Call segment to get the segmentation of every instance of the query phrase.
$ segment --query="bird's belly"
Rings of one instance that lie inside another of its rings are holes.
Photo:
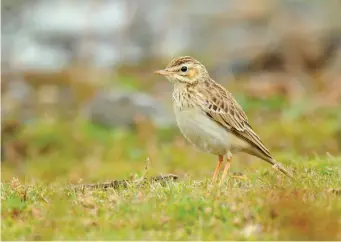
[[[196,147],[201,150],[210,153],[218,155],[225,155],[229,152],[230,146],[229,139],[230,135],[225,129],[205,115],[199,111],[195,109],[189,109],[185,110],[175,110],[176,118],[179,127],[182,133],[187,139],[190,142]]]

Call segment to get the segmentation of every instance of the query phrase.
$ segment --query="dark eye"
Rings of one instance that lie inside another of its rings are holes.
[[[186,72],[187,71],[187,67],[186,66],[182,66],[181,69],[182,72]]]

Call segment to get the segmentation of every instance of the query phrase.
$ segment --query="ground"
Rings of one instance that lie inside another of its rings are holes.
[[[177,128],[160,130],[146,123],[137,125],[134,130],[106,130],[81,120],[52,122],[38,121],[27,124],[18,136],[26,150],[25,155],[15,161],[4,158],[2,165],[1,201],[2,205],[2,240],[199,240],[235,240],[242,239],[265,240],[341,240],[341,159],[337,135],[338,125],[336,110],[325,110],[304,115],[291,115],[290,110],[285,113],[273,110],[283,110],[283,107],[264,107],[263,102],[258,106],[253,102],[242,102],[252,125],[278,160],[295,174],[296,179],[292,181],[275,170],[264,161],[242,154],[234,155],[229,177],[221,185],[210,182],[217,161],[217,157],[196,151],[182,137]],[[150,183],[140,186],[133,183],[126,188],[101,190],[71,190],[71,184],[102,182],[118,179],[135,179],[170,173],[178,175],[179,181],[164,184]]]

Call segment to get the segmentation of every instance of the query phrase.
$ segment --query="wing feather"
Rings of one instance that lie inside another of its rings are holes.
[[[199,87],[196,91],[200,98],[198,98],[198,105],[200,105],[205,114],[220,125],[240,138],[246,141],[253,147],[259,150],[264,155],[268,157],[272,158],[270,153],[261,140],[259,136],[255,133],[250,125],[249,125],[247,117],[241,106],[237,102],[230,93],[219,84],[213,81],[208,83],[212,86],[205,86]]]

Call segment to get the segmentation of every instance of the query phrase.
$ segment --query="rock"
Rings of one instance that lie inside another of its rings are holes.
[[[2,121],[9,119],[14,119],[24,123],[30,121],[35,118],[36,114],[33,103],[32,97],[34,97],[34,92],[30,86],[19,76],[17,77],[13,77],[3,83],[2,98],[2,102],[1,117]]]
[[[67,66],[71,63],[71,57],[67,50],[53,46],[48,46],[40,44],[36,40],[32,39],[28,36],[24,35],[18,35],[18,40],[14,41],[14,45],[11,58],[12,67],[18,70],[28,70],[51,71],[57,71],[62,69]]]
[[[161,57],[169,58],[182,54],[190,54],[204,56],[214,62],[218,60],[237,61],[233,67],[239,71],[246,71],[244,63],[262,55],[270,49],[283,50],[284,53],[288,52],[296,58],[307,60],[311,70],[320,64],[321,60],[326,59],[324,53],[328,45],[323,39],[326,34],[333,29],[340,28],[339,5],[338,1],[280,1],[260,0],[256,3],[250,0],[211,1],[209,5],[203,1],[186,1],[180,5],[175,1],[168,0],[160,1],[151,0],[137,1],[103,1],[83,0],[81,5],[76,1],[39,1],[9,0],[4,3],[2,34],[3,59],[12,60],[15,67],[27,70],[40,68],[58,70],[78,58],[84,61],[84,56],[90,59],[93,65],[103,67],[114,67],[121,62],[136,63],[148,58]],[[282,42],[285,48],[289,44],[288,50],[282,47]]]
[[[169,127],[175,124],[173,116],[168,112],[168,108],[147,94],[136,92],[112,91],[101,91],[92,99],[85,109],[86,115],[92,123],[100,125],[107,128],[120,127],[130,127],[134,125],[135,121],[138,116],[144,116],[149,120],[157,127]]]

